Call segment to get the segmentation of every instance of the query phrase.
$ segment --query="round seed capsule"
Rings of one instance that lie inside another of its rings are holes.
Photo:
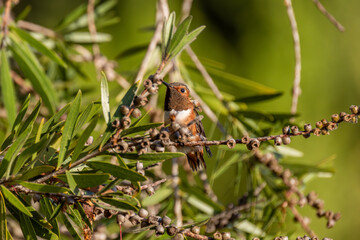
[[[120,109],[120,110],[123,115],[127,115],[129,112],[129,107],[128,107],[124,105],[122,105]]]
[[[233,139],[229,139],[227,142],[227,144],[228,148],[232,149],[233,148],[236,146],[236,141]]]
[[[143,218],[146,218],[148,215],[148,211],[146,209],[142,208],[139,210],[139,211],[138,215]]]
[[[286,145],[287,145],[291,143],[291,138],[287,136],[285,138],[284,136],[282,140],[285,146]]]
[[[193,232],[195,234],[199,234],[200,232],[200,227],[198,226],[194,226],[191,228],[191,232]]]
[[[173,236],[178,233],[178,230],[176,226],[172,225],[171,224],[168,228],[167,226],[167,233],[169,236]]]
[[[157,226],[155,231],[156,235],[160,235],[164,234],[165,230],[163,226],[161,225],[159,225]]]
[[[131,122],[131,119],[128,117],[123,117],[121,120],[121,126],[125,129],[126,129],[130,126]]]
[[[141,117],[141,111],[137,108],[135,108],[132,113],[132,115],[131,113],[132,117],[137,118]]]
[[[171,218],[167,217],[169,216],[164,216],[162,219],[162,223],[165,227],[169,226],[171,222]]]

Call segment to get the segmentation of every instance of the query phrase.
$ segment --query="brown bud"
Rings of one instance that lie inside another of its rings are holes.
[[[122,140],[119,142],[118,143],[118,144],[115,149],[117,149],[115,150],[121,153],[126,153],[128,149],[128,143]]]
[[[142,96],[135,96],[134,101],[135,106],[144,106],[148,103],[148,99],[146,97]]]
[[[155,192],[154,188],[152,186],[148,186],[150,187],[146,188],[146,193],[150,196],[154,194]]]
[[[331,117],[332,121],[336,123],[340,120],[340,118],[339,114],[333,114]]]
[[[352,116],[351,121],[351,122],[355,124],[358,123],[358,118],[356,116]]]
[[[321,121],[325,127],[328,125],[328,121],[326,119],[322,119]]]
[[[165,229],[162,225],[158,225],[157,227],[156,225],[156,230],[155,231],[156,235],[160,235],[164,234],[165,230]]]
[[[241,142],[245,144],[248,144],[250,141],[250,137],[246,135],[245,135],[241,138]]]
[[[117,219],[117,223],[120,224],[124,223],[125,221],[126,220],[124,215],[122,214],[118,214],[116,218]]]
[[[130,126],[131,122],[131,119],[128,117],[123,117],[121,120],[121,126],[125,129],[126,129]]]
[[[178,233],[178,235],[177,233],[173,239],[174,240],[184,240],[184,236],[180,233]],[[169,233],[169,230],[167,230],[168,234],[171,236]]]
[[[291,129],[291,131],[295,136],[298,132],[299,134],[299,128],[296,126],[292,126]]]
[[[161,144],[157,144],[155,148],[155,151],[158,152],[164,152],[165,151],[165,147],[160,143]]]
[[[322,121],[318,121],[317,123],[316,121],[316,127],[321,129],[322,127],[323,129],[323,122]]]
[[[324,135],[329,135],[330,134],[328,130],[324,128],[325,129],[321,129],[321,134]]]
[[[136,215],[134,215],[130,217],[129,220],[132,224],[132,225],[136,225],[140,223],[141,221],[141,220],[140,216]]]
[[[233,139],[229,139],[227,142],[227,144],[228,148],[232,149],[233,148],[236,146],[236,141]]]
[[[143,218],[146,218],[148,215],[148,211],[146,209],[142,208],[141,208],[138,213],[139,216]]]
[[[282,138],[283,144],[286,145],[290,144],[291,142],[291,138],[287,136],[286,136]]]
[[[359,109],[357,105],[351,105],[349,109],[350,109],[350,110],[353,114],[357,114]]]
[[[159,225],[159,223],[160,217],[152,215],[151,214],[148,218],[148,223],[151,225]]]
[[[170,225],[171,221],[171,220],[168,216],[164,216],[162,219],[162,224],[166,227]]]
[[[142,170],[143,170],[144,167],[142,162],[138,161],[136,163],[136,169],[137,171]]]
[[[120,111],[123,115],[127,115],[129,112],[129,107],[125,105],[122,105],[120,109]]]
[[[137,108],[136,108],[132,111],[132,115],[131,113],[132,117],[137,118],[141,117],[141,113],[142,114],[140,110]]]
[[[347,114],[346,112],[342,112],[339,114],[340,118],[344,118]]]
[[[151,79],[147,79],[144,81],[144,85],[145,89],[148,89],[152,87],[153,85],[153,81],[152,83]]]
[[[112,215],[110,211],[106,209],[103,214],[104,214],[104,217],[109,219],[110,217],[111,219]]]
[[[155,74],[153,78],[153,82],[159,85],[162,84],[162,79],[160,75],[159,74]]]
[[[285,126],[285,128],[284,126],[282,130],[283,134],[287,135],[290,134],[290,127],[289,126]]]
[[[119,128],[120,126],[120,121],[117,119],[112,122],[112,127],[115,128]]]
[[[144,138],[140,145],[141,145],[142,148],[146,148],[150,146],[150,142],[148,138]]]
[[[168,228],[167,226],[167,233],[169,236],[173,236],[177,234],[178,235],[180,235],[176,233],[178,233],[178,230],[176,226],[172,225],[171,224]]]
[[[274,145],[278,146],[282,144],[282,138],[278,136],[276,137],[275,137],[274,141]]]
[[[218,240],[222,240],[222,234],[219,232],[215,232],[213,235],[214,239]]]
[[[321,132],[322,131],[318,128],[315,128],[313,132],[315,136],[320,136]]]
[[[103,213],[104,211],[104,209],[99,207],[95,207],[94,209],[94,213],[95,215],[99,215]]]
[[[191,228],[191,232],[195,234],[200,234],[200,227],[198,226],[194,226]]]
[[[259,148],[260,144],[260,141],[256,139],[252,139],[254,140],[251,140],[249,144],[251,145],[251,149]]]
[[[231,238],[231,234],[228,232],[223,232],[222,235],[222,239],[225,240],[229,240]]]
[[[336,222],[337,221],[341,218],[341,214],[338,212],[334,214],[333,218]]]
[[[136,148],[135,146],[131,146],[128,148],[128,152],[133,152],[137,149]]]
[[[304,130],[305,132],[309,132],[313,129],[312,128],[311,124],[305,124],[304,126]]]
[[[329,131],[330,130],[331,131],[336,129],[337,127],[337,123],[331,122],[330,122],[327,127]]]
[[[152,128],[151,130],[150,128],[149,135],[150,133],[150,138],[154,140],[158,139],[159,137],[159,133],[158,129],[154,128]]]
[[[153,95],[157,93],[158,93],[158,87],[156,86],[152,86],[154,87],[151,87],[148,89],[149,93]]]

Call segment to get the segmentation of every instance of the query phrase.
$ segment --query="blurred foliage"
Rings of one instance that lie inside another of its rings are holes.
[[[2,239],[11,239],[8,221],[17,221],[25,238],[34,239],[38,236],[46,239],[83,238],[87,229],[94,230],[105,224],[108,233],[117,237],[119,232],[115,217],[94,220],[94,207],[125,212],[148,208],[158,209],[154,214],[174,218],[174,198],[170,180],[160,185],[150,197],[139,186],[160,179],[151,168],[145,171],[145,177],[137,171],[136,163],[139,159],[145,167],[161,162],[163,171],[170,177],[170,161],[163,161],[183,154],[180,153],[149,153],[145,154],[104,152],[98,155],[99,148],[106,148],[114,129],[110,123],[122,117],[120,105],[130,105],[137,90],[142,88],[138,83],[132,84],[153,32],[156,1],[139,1],[129,2],[108,0],[96,2],[95,15],[97,34],[93,39],[88,31],[87,1],[21,1],[13,10],[14,21],[10,22],[5,47],[1,49],[0,68],[1,96],[0,141],[1,145],[0,233]],[[289,114],[293,68],[293,52],[291,32],[282,2],[257,1],[228,1],[220,3],[216,1],[194,1],[192,12],[194,19],[192,26],[208,26],[192,45],[224,96],[223,102],[217,99],[187,54],[174,57],[194,38],[185,39],[188,35],[200,33],[203,27],[188,32],[191,17],[180,24],[174,14],[168,28],[178,26],[179,32],[156,49],[152,60],[147,69],[147,74],[154,73],[166,54],[174,58],[179,73],[170,80],[184,80],[216,114],[226,130],[226,134],[219,131],[214,123],[203,120],[209,139],[224,139],[229,135],[239,139],[245,134],[255,137],[278,134],[293,115]],[[211,147],[215,157],[207,159],[209,183],[220,200],[214,201],[204,193],[204,187],[198,175],[180,167],[180,189],[184,222],[204,224],[202,221],[226,210],[229,204],[237,205],[246,193],[249,203],[263,197],[266,201],[237,216],[236,220],[220,231],[230,231],[233,237],[265,236],[269,239],[278,235],[305,234],[302,230],[280,211],[285,187],[267,168],[255,163],[245,146],[237,145],[233,150],[223,146]],[[300,31],[303,57],[302,94],[299,107],[301,115],[296,115],[299,125],[305,121],[316,121],[335,112],[343,111],[347,106],[357,101],[358,52],[359,48],[354,42],[360,34],[355,20],[360,4],[353,0],[340,8],[329,3],[330,11],[343,21],[347,29],[344,37],[318,12],[311,2],[293,2]],[[358,178],[355,167],[346,168],[342,162],[331,166],[335,150],[346,161],[359,155],[355,139],[355,125],[342,131],[319,141],[311,140],[294,140],[296,149],[285,146],[279,148],[267,143],[262,144],[261,149],[275,154],[283,166],[290,169],[303,183],[302,188],[307,192],[315,187],[328,208],[343,211],[343,218],[333,230],[325,230],[324,222],[316,222],[315,212],[301,211],[315,220],[313,228],[319,235],[337,238],[356,235],[358,221],[352,221],[352,214],[359,208],[355,201],[344,204],[343,195],[352,193],[355,200],[359,194],[344,176]],[[101,52],[109,59],[117,58],[116,72],[129,81],[130,88],[123,88],[117,81],[97,78],[97,73],[92,61],[92,47],[94,43],[101,44]],[[146,131],[160,125],[151,121],[150,114],[142,110],[144,116],[122,132],[122,136],[147,136]],[[134,234],[122,233],[125,239],[157,238],[150,230]],[[330,177],[335,168],[339,174],[322,185],[312,185],[308,182],[315,177]],[[130,196],[121,191],[109,192],[125,182],[136,190]],[[37,180],[59,169],[67,169],[63,173],[40,184]],[[160,87],[159,99],[154,108],[163,109],[164,90]],[[254,196],[254,189],[264,182],[268,184],[259,196]],[[77,161],[93,155],[93,159],[74,167],[70,167]],[[180,14],[180,2],[170,2],[170,7]],[[36,194],[23,194],[22,187]],[[67,234],[60,230],[62,224],[68,229]],[[29,30],[29,23],[36,23],[35,29]],[[94,143],[86,143],[91,135]],[[34,206],[34,201],[39,202],[39,208]],[[170,238],[166,233],[162,238]]]

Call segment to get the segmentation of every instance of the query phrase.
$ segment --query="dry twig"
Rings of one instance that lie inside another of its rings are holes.
[[[329,20],[339,31],[344,32],[345,30],[344,26],[339,22],[336,20],[334,16],[332,16],[320,2],[319,0],[313,0],[314,3],[321,13],[323,13]]]

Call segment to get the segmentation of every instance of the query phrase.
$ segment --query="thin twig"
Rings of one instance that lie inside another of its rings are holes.
[[[189,16],[192,6],[193,0],[183,0],[182,8],[181,13],[182,11],[182,18],[181,22],[182,21],[188,16]]]
[[[43,35],[48,37],[51,38],[56,38],[60,37],[56,32],[48,28],[44,27],[40,25],[29,22],[23,20],[19,20],[17,23],[17,26],[20,28],[43,34]]]
[[[321,13],[323,13],[329,20],[339,31],[344,32],[345,30],[344,26],[339,22],[336,20],[334,16],[332,16],[320,2],[319,0],[313,0],[314,3]]]
[[[104,152],[110,148],[111,146],[110,144],[106,144],[101,150],[97,150],[89,154],[78,160],[69,166],[67,166],[63,168],[61,168],[45,176],[34,181],[36,183],[42,183],[54,177],[64,173],[68,170],[73,168],[83,163],[92,158],[97,156],[103,152]]]
[[[202,168],[199,173],[199,177],[201,180],[202,181],[205,192],[210,198],[213,202],[217,202],[219,200],[213,191],[209,182],[208,179],[206,172]]]
[[[197,234],[194,233],[189,230],[186,230],[182,232],[182,234],[188,237],[189,237],[200,240],[213,240],[214,238],[203,235]]]
[[[293,82],[292,97],[291,114],[296,114],[297,110],[298,100],[299,96],[301,93],[300,83],[301,79],[301,58],[300,39],[297,24],[294,12],[292,5],[292,0],[285,0],[285,5],[287,10],[287,14],[289,19],[292,31],[293,40],[294,44],[295,62],[294,78]]]
[[[294,206],[289,203],[289,208],[294,216],[295,220],[299,222],[301,226],[312,238],[316,237],[316,236],[315,232],[311,230],[308,224],[308,222],[298,211],[295,206]]]
[[[2,23],[1,30],[3,35],[1,41],[0,45],[0,49],[2,49],[4,47],[8,32],[8,25],[10,20],[10,16],[11,4],[12,0],[7,0],[5,4],[5,8],[2,20],[3,20]]]
[[[176,220],[176,222],[175,224],[177,227],[182,226],[182,204],[179,192],[179,182],[180,184],[179,171],[178,158],[173,158],[172,161],[172,171],[171,169],[172,177],[172,186],[174,193],[174,212]]]
[[[156,48],[158,43],[161,41],[161,37],[163,24],[163,18],[164,16],[162,11],[159,6],[158,8],[157,6],[156,21],[156,26],[154,34],[150,42],[145,55],[141,64],[138,72],[134,80],[134,82],[140,80],[140,85],[141,85],[149,64],[151,57],[154,52]]]

